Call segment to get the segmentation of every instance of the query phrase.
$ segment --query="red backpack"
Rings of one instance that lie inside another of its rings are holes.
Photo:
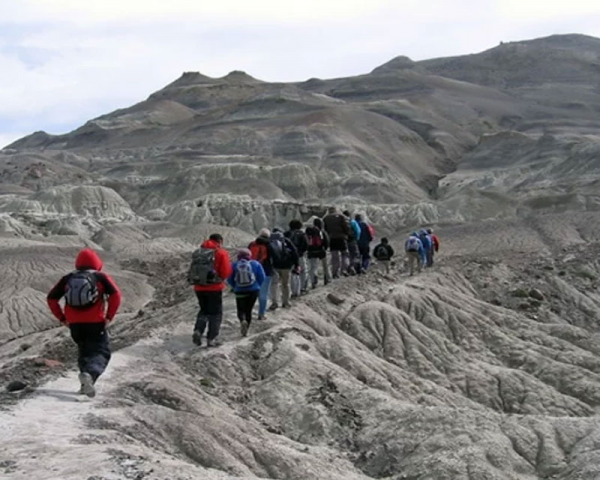
[[[315,231],[311,233],[308,237],[308,241],[309,247],[311,247],[315,249],[321,248],[323,245],[323,235],[321,231],[320,230],[316,231],[315,229]]]
[[[252,242],[249,247],[252,257],[252,259],[257,261],[260,263],[264,262],[268,257],[268,253],[267,246],[262,244],[258,244],[257,242]]]

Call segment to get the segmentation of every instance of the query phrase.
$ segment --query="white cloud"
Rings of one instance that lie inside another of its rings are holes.
[[[425,5],[417,0],[309,0],[283,2],[279,0],[192,0],[110,0],[87,2],[75,0],[0,0],[0,132],[46,130],[52,133],[62,133],[93,117],[137,102],[176,78],[184,71],[197,70],[212,76],[222,76],[234,69],[240,69],[266,81],[290,81],[318,77],[324,78],[366,73],[400,53],[416,59],[475,52],[497,45],[500,40],[515,40],[568,31],[600,35],[600,23],[594,14],[600,7],[594,2],[573,0],[568,3],[506,0],[431,0]]]

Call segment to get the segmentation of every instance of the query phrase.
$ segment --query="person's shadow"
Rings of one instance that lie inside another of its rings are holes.
[[[36,394],[40,395],[44,395],[52,397],[64,402],[80,402],[85,397],[76,392],[71,392],[59,390],[51,389],[42,389],[36,389]]]

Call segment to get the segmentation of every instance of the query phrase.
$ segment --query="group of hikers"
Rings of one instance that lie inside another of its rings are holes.
[[[358,213],[352,217],[348,211],[341,212],[335,207],[331,207],[323,218],[315,218],[306,228],[300,220],[291,220],[287,232],[277,227],[270,230],[264,227],[253,242],[237,251],[235,262],[231,262],[229,252],[223,247],[223,237],[217,233],[211,235],[193,254],[187,281],[193,286],[199,305],[192,338],[194,344],[201,347],[206,332],[206,347],[220,346],[219,337],[223,314],[223,292],[229,286],[234,291],[241,335],[246,336],[252,320],[254,307],[258,301],[258,320],[264,320],[270,299],[269,312],[281,307],[290,308],[292,299],[305,295],[311,289],[317,288],[321,272],[324,286],[339,277],[365,274],[371,266],[372,256],[377,261],[375,267],[385,274],[389,273],[395,252],[385,237],[371,250],[375,234],[373,227]],[[95,396],[95,383],[108,364],[111,354],[106,326],[113,320],[121,302],[121,293],[115,282],[102,271],[102,261],[93,250],[86,248],[78,254],[75,264],[76,270],[62,277],[49,293],[47,299],[49,307],[56,318],[70,328],[71,335],[78,347],[78,357],[80,392],[90,397]],[[430,228],[411,233],[404,245],[410,274],[433,265],[435,252],[439,250],[440,241]],[[63,297],[65,301],[64,309],[59,302]]]

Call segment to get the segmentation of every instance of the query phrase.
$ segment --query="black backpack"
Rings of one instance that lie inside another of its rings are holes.
[[[272,261],[275,268],[290,268],[293,263],[293,255],[290,247],[288,243],[283,239],[272,239],[271,242],[273,257]]]
[[[79,270],[72,273],[66,281],[65,301],[68,306],[78,309],[85,309],[94,305],[99,300],[98,281],[95,270]]]
[[[220,283],[223,281],[218,276],[215,270],[215,264],[216,250],[208,248],[200,248],[193,252],[192,259],[188,274],[188,282],[192,285],[207,286]]]
[[[386,245],[381,244],[376,247],[376,248],[374,252],[374,255],[376,259],[381,260],[389,260],[390,256],[389,251]]]

